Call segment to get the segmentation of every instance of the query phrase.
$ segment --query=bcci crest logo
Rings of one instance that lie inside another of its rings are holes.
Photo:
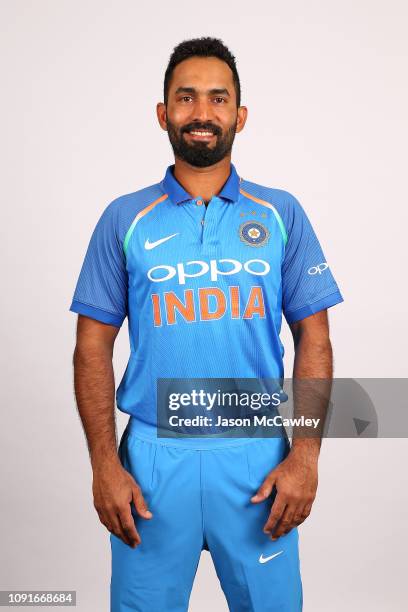
[[[239,235],[241,240],[247,244],[255,247],[264,246],[268,242],[270,234],[269,230],[261,223],[257,221],[248,221],[240,225],[239,230]]]

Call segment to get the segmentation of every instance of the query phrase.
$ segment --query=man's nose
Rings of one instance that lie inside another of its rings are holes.
[[[204,99],[197,98],[194,107],[193,112],[194,118],[193,116],[193,121],[199,121],[204,122],[209,120],[213,118],[212,110],[208,100]]]

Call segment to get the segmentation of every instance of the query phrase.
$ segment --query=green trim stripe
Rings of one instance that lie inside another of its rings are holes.
[[[272,207],[272,210],[276,218],[280,228],[280,229],[284,241],[285,247],[288,240],[288,236],[282,219],[275,207]]]
[[[133,221],[126,234],[123,245],[123,249],[126,256],[127,253],[128,245],[132,234],[137,223],[138,219],[138,217],[136,217]]]
[[[130,240],[136,225],[141,219],[157,205],[168,197],[168,194],[164,194],[158,198],[154,201],[148,205],[138,213],[133,221],[126,234],[123,244],[123,249],[126,257]]]

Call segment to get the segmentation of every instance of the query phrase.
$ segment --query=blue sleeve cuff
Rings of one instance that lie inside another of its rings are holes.
[[[117,315],[95,307],[83,303],[76,300],[73,300],[69,310],[78,314],[80,314],[99,321],[106,324],[113,325],[120,328],[126,316]]]
[[[285,312],[285,317],[288,323],[293,323],[300,320],[305,318],[322,310],[328,308],[344,301],[344,299],[338,290],[325,297],[311,304],[306,305],[291,312]]]

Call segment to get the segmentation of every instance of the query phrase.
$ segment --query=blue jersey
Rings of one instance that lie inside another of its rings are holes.
[[[168,167],[163,180],[146,188],[117,198],[106,207],[93,232],[78,280],[70,310],[107,324],[120,327],[127,316],[131,355],[116,395],[118,409],[147,424],[154,425],[156,421],[156,384],[158,378],[284,378],[283,362],[284,348],[279,337],[283,314],[289,324],[344,301],[308,217],[297,199],[287,191],[263,186],[239,177],[232,163],[230,175],[220,192],[212,198],[206,208],[202,197],[193,198],[174,177],[174,165]]]

